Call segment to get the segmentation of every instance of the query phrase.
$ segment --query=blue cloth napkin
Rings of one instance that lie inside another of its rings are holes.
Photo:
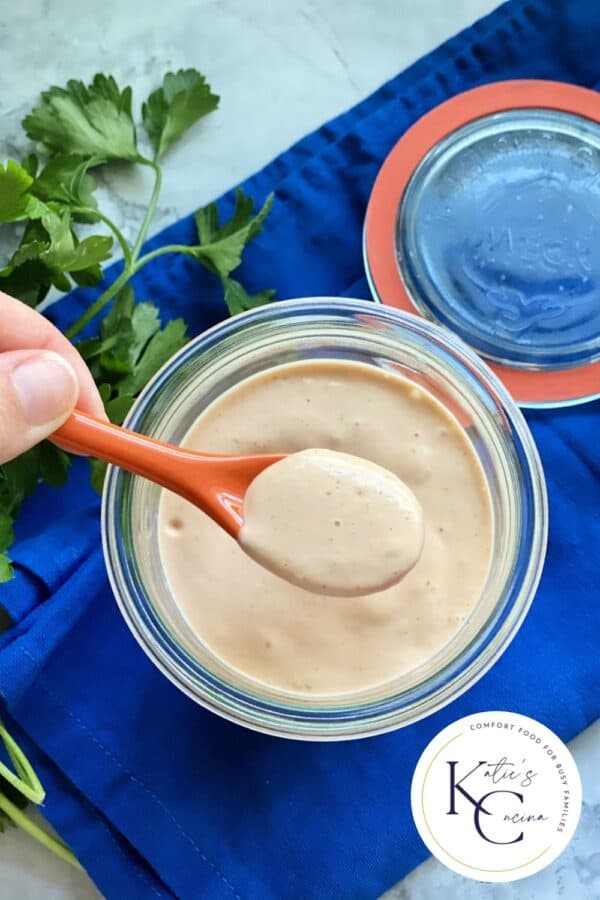
[[[89,489],[85,462],[76,462],[68,490],[43,489],[28,503],[19,526],[16,579],[2,590],[2,600],[17,622],[0,640],[0,691],[17,737],[22,740],[49,791],[45,811],[108,898],[169,897],[262,900],[376,897],[427,856],[410,818],[409,786],[416,760],[428,740],[449,721],[481,709],[510,709],[539,718],[567,740],[600,715],[600,610],[597,581],[600,540],[599,402],[578,408],[528,414],[547,472],[551,514],[549,554],[540,591],[524,626],[505,656],[471,691],[443,711],[405,730],[368,740],[328,745],[284,741],[247,732],[196,707],[153,668],[122,623],[108,585],[100,548],[97,499]],[[511,2],[421,60],[357,106],[301,141],[248,181],[245,187],[259,200],[274,188],[277,202],[264,231],[247,255],[242,276],[251,291],[274,286],[280,298],[324,294],[369,297],[362,266],[361,231],[368,195],[381,162],[404,130],[426,111],[453,94],[486,81],[518,77],[555,78],[594,86],[600,82],[600,7],[586,0]],[[198,266],[184,258],[164,258],[139,275],[138,294],[156,300],[168,316],[183,314],[195,333],[225,316],[223,305]],[[187,218],[160,234],[151,244],[192,241],[193,223]],[[90,293],[76,292],[58,306],[57,321],[90,303]]]

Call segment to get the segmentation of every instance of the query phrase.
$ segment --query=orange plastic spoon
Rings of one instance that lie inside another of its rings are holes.
[[[262,470],[283,458],[287,454],[265,454],[242,456],[223,456],[200,453],[163,442],[75,411],[70,417],[51,437],[67,449],[100,458],[173,491],[199,507],[236,540],[243,520],[241,513],[244,495],[249,485]]]

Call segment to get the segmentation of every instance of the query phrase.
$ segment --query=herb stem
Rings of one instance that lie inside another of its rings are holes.
[[[193,246],[173,244],[174,245],[165,245],[154,250],[137,259],[133,268],[133,273],[137,272],[148,263],[157,258],[166,254],[179,253],[190,256],[195,256],[194,250]]]
[[[124,249],[124,268],[121,274],[64,333],[71,341],[95,316],[99,314],[141,266],[138,263],[138,257],[148,232],[149,227],[155,211],[160,193],[162,181],[162,173],[159,165],[151,160],[141,157],[137,161],[141,164],[151,167],[155,173],[155,180],[150,200],[135,243],[131,250],[127,244],[127,253],[124,246],[127,243],[119,231],[108,218],[98,214],[102,220],[112,229]],[[148,261],[152,254],[148,254],[143,260]]]
[[[66,337],[71,340],[102,310],[127,282],[133,273],[131,268],[126,266],[122,272],[118,277],[87,309],[65,332]]]
[[[16,770],[17,775],[0,761],[0,775],[25,797],[30,801],[38,805],[45,799],[45,792],[36,774],[24,753],[0,720],[0,737]]]
[[[156,209],[162,185],[162,172],[161,168],[155,161],[140,157],[138,161],[141,164],[150,167],[154,170],[155,176],[154,186],[146,212],[135,243],[132,250],[132,261],[135,262],[139,255],[140,251],[147,236],[148,230]]]
[[[52,835],[38,825],[28,816],[15,805],[4,795],[0,793],[0,809],[18,826],[31,835],[34,839],[53,853],[76,868],[82,869],[82,866],[65,843]]]

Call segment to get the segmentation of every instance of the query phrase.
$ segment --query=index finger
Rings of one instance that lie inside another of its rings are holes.
[[[80,390],[77,408],[99,418],[106,418],[103,405],[93,378],[83,359],[70,341],[46,318],[20,301],[0,291],[0,352],[27,349],[42,349],[51,350],[63,356],[72,366],[76,373],[79,382]]]

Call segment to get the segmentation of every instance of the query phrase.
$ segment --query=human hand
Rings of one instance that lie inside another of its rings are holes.
[[[98,418],[106,418],[101,399],[91,374],[75,347],[44,317],[18,300],[0,292],[0,463],[8,461],[50,435],[66,420],[75,407]]]

